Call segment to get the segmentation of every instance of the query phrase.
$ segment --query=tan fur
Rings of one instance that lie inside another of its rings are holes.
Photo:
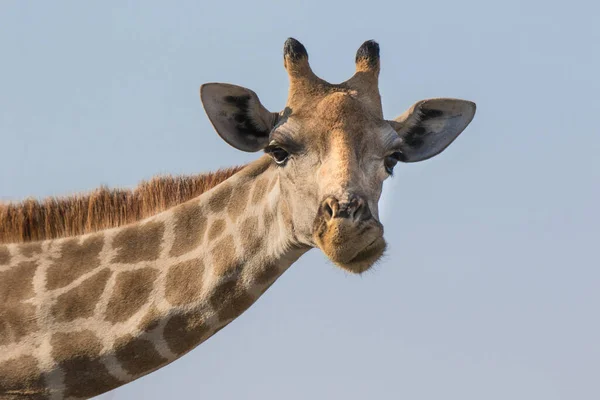
[[[198,343],[207,338],[210,331],[210,327],[202,317],[194,313],[176,314],[166,323],[164,331],[164,338],[171,351],[178,355],[184,354],[194,348]]]
[[[202,289],[204,268],[204,263],[198,259],[193,259],[172,266],[167,273],[165,289],[165,296],[169,303],[179,306],[193,303],[199,299],[202,293]]]
[[[148,340],[140,338],[132,338],[128,336],[122,339],[122,345],[117,341],[116,357],[126,371],[130,374],[136,376],[146,373],[164,364],[168,361],[158,353],[153,343]]]
[[[0,266],[4,265],[8,265],[10,261],[11,257],[9,252],[6,246],[0,245]]]
[[[36,358],[29,356],[24,356],[12,359],[0,365],[0,388],[5,390],[1,399],[30,399],[39,400],[48,398],[44,380],[40,375]],[[28,389],[22,389],[25,385]]]
[[[35,315],[36,307],[30,304],[18,303],[4,303],[0,309],[0,346],[16,343],[25,337],[39,330],[39,326],[35,319]]]
[[[124,263],[134,263],[142,261],[152,261],[158,259],[161,249],[161,244],[165,228],[164,224],[160,222],[151,222],[142,225],[137,224],[126,227],[115,235],[113,242],[113,246],[117,249],[117,255],[114,257],[113,262]]]
[[[147,302],[158,274],[156,269],[149,268],[136,269],[138,270],[120,272],[116,277],[116,283],[109,301],[107,307],[105,319],[110,322],[125,322],[141,309]]]
[[[82,241],[78,238],[69,239],[63,243],[60,256],[56,258],[47,270],[46,281],[46,285],[48,289],[60,288],[66,286],[81,276],[88,272],[93,270],[100,265],[99,255],[104,243],[104,236],[101,234],[95,234]]]
[[[200,92],[213,123],[226,141],[248,151],[266,150],[267,154],[244,168],[187,178],[159,178],[132,191],[109,191],[102,189],[91,195],[37,203],[33,201],[0,207],[1,233],[20,242],[0,246],[0,398],[28,395],[39,398],[88,398],[118,387],[168,364],[209,338],[249,308],[291,264],[312,247],[319,247],[335,263],[353,273],[364,273],[386,249],[377,206],[384,178],[389,177],[388,156],[405,143],[383,119],[377,85],[379,65],[375,44],[367,41],[357,53],[357,72],[350,80],[334,86],[313,75],[301,44],[288,41],[285,59],[291,82],[287,109],[280,114],[267,112],[254,93],[243,88],[216,84]],[[415,115],[407,116],[412,125],[402,128],[409,147],[403,147],[414,162],[436,154],[453,138],[438,118],[471,120],[471,104],[444,101],[428,103]],[[431,132],[433,146],[423,147],[423,132]],[[42,242],[30,242],[41,237],[51,238]],[[56,239],[73,233],[77,237]]]
[[[74,236],[120,226],[141,220],[198,196],[234,175],[243,167],[239,166],[220,170],[211,173],[187,176],[162,176],[141,182],[134,190],[100,188],[87,194],[58,198],[47,198],[41,201],[30,199],[16,203],[0,204],[0,243],[16,243]],[[2,253],[0,253],[0,264],[2,261]]]
[[[175,243],[170,252],[170,256],[179,256],[189,252],[198,247],[204,238],[204,234],[206,229],[207,219],[200,206],[194,202],[183,204],[174,211],[175,227]]]
[[[248,294],[245,290],[236,280],[231,280],[225,282],[218,286],[211,298],[212,303],[214,307],[219,309],[218,317],[220,321],[227,321],[233,319],[247,309],[254,301],[254,297]]]
[[[93,315],[96,305],[105,288],[106,284],[112,273],[111,269],[105,268],[100,271],[91,277],[86,279],[79,285],[71,289],[58,297],[56,302],[52,309],[53,317],[60,322],[69,322],[81,318],[87,318]]]
[[[53,359],[61,366],[65,376],[64,381],[66,388],[64,395],[68,397],[81,397],[88,398],[117,387],[122,384],[120,380],[110,374],[105,365],[96,358],[101,354],[102,346],[100,341],[91,330],[81,330],[73,332],[54,334],[51,341]],[[77,353],[77,357],[72,356]]]

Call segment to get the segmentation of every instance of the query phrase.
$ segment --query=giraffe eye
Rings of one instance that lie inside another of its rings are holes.
[[[402,156],[403,155],[399,152],[395,152],[385,158],[384,163],[384,164],[386,171],[389,175],[393,175],[393,170],[397,163],[401,160]]]
[[[269,146],[266,150],[267,153],[270,154],[278,165],[282,165],[286,162],[289,157],[289,153],[284,149],[280,147],[276,146]]]

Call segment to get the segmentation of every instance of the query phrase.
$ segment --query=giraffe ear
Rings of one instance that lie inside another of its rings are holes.
[[[267,146],[270,132],[275,125],[279,114],[270,112],[262,105],[256,93],[251,90],[239,86],[223,83],[209,83],[201,86],[200,91],[201,100],[208,117],[213,126],[222,139],[232,146],[240,150],[248,152],[256,152]]]
[[[417,102],[403,114],[392,121],[388,121],[403,140],[402,151],[404,162],[414,162],[426,160],[440,153],[454,141],[463,130],[467,127],[474,117],[476,109],[475,103],[465,100],[446,98],[424,100]]]

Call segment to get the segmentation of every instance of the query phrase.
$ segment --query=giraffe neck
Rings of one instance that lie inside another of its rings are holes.
[[[251,164],[228,180],[197,198],[133,225],[75,238],[0,247],[0,396],[36,393],[51,398],[88,398],[115,388],[147,374],[173,361],[193,349],[244,312],[290,265],[310,248],[295,242],[290,222],[291,211],[279,195],[278,177],[267,156]]]

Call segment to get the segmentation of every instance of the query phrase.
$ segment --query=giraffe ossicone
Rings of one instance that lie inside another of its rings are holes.
[[[37,399],[88,398],[124,385],[173,361],[195,348],[249,308],[291,264],[311,248],[319,248],[332,262],[350,273],[363,273],[381,257],[386,247],[378,211],[383,181],[391,175],[396,163],[423,161],[440,153],[463,131],[475,116],[474,102],[444,98],[419,101],[399,117],[387,121],[383,116],[378,86],[380,67],[379,44],[367,40],[355,54],[356,74],[341,84],[331,84],[316,76],[309,66],[307,49],[295,39],[287,39],[284,48],[284,63],[290,83],[287,101],[280,111],[267,111],[254,91],[230,84],[210,83],[201,86],[200,97],[209,119],[223,140],[241,151],[266,153],[222,180],[219,184],[197,196],[180,197],[176,203],[151,215],[95,229],[91,223],[82,220],[77,236],[53,237],[31,242],[0,244],[0,398],[32,397]],[[32,219],[26,229],[35,230],[36,221]]]

